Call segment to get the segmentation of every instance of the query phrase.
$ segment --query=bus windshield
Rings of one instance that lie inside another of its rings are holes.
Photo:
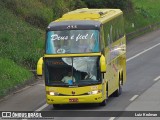
[[[83,86],[96,84],[100,84],[101,82],[101,78],[99,69],[98,65],[99,57],[69,57],[67,58],[46,58],[45,63],[45,75],[46,85],[57,86],[78,86]]]
[[[77,53],[86,53],[99,52],[99,31],[97,30],[64,30],[62,31],[48,31],[47,34],[46,50],[46,54],[60,54]]]

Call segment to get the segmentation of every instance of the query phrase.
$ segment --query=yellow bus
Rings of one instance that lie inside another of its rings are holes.
[[[44,72],[46,95],[46,100],[48,104],[52,104],[54,107],[58,107],[63,104],[95,103],[104,106],[106,105],[106,100],[110,95],[119,96],[122,90],[121,86],[126,82],[126,40],[124,31],[124,27],[123,14],[121,10],[117,9],[94,9],[82,8],[69,12],[65,14],[60,18],[50,23],[47,28],[46,32],[46,36],[45,53],[43,57],[39,59],[37,66],[37,74],[42,76],[42,71]]]

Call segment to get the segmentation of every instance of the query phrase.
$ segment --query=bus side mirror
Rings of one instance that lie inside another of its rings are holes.
[[[107,72],[106,71],[106,61],[104,56],[102,55],[101,54],[100,61],[100,71],[103,73]]]
[[[42,57],[38,60],[37,67],[37,75],[43,76],[42,75],[42,73],[43,69],[42,71],[43,65],[43,57]]]

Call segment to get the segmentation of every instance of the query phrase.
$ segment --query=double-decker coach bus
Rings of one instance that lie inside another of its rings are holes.
[[[121,10],[117,9],[92,9],[85,8],[72,11],[65,14],[60,18],[50,23],[47,28],[46,33],[45,53],[43,57],[39,59],[37,66],[37,74],[42,76],[42,71],[44,72],[46,95],[46,100],[48,104],[52,104],[54,107],[58,107],[63,104],[93,103],[98,103],[103,106],[106,105],[106,99],[112,94],[115,96],[119,96],[122,90],[121,86],[125,83],[126,79],[126,40],[124,31],[124,27],[123,14]]]

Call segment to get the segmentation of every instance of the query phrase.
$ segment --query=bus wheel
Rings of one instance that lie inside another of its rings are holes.
[[[105,106],[107,102],[106,103],[106,99],[102,102],[98,104],[101,106]]]
[[[119,87],[118,88],[113,94],[114,97],[119,97],[117,96],[121,95],[122,91],[122,88],[119,80]]]
[[[53,104],[53,108],[56,109],[60,108],[60,104]]]

